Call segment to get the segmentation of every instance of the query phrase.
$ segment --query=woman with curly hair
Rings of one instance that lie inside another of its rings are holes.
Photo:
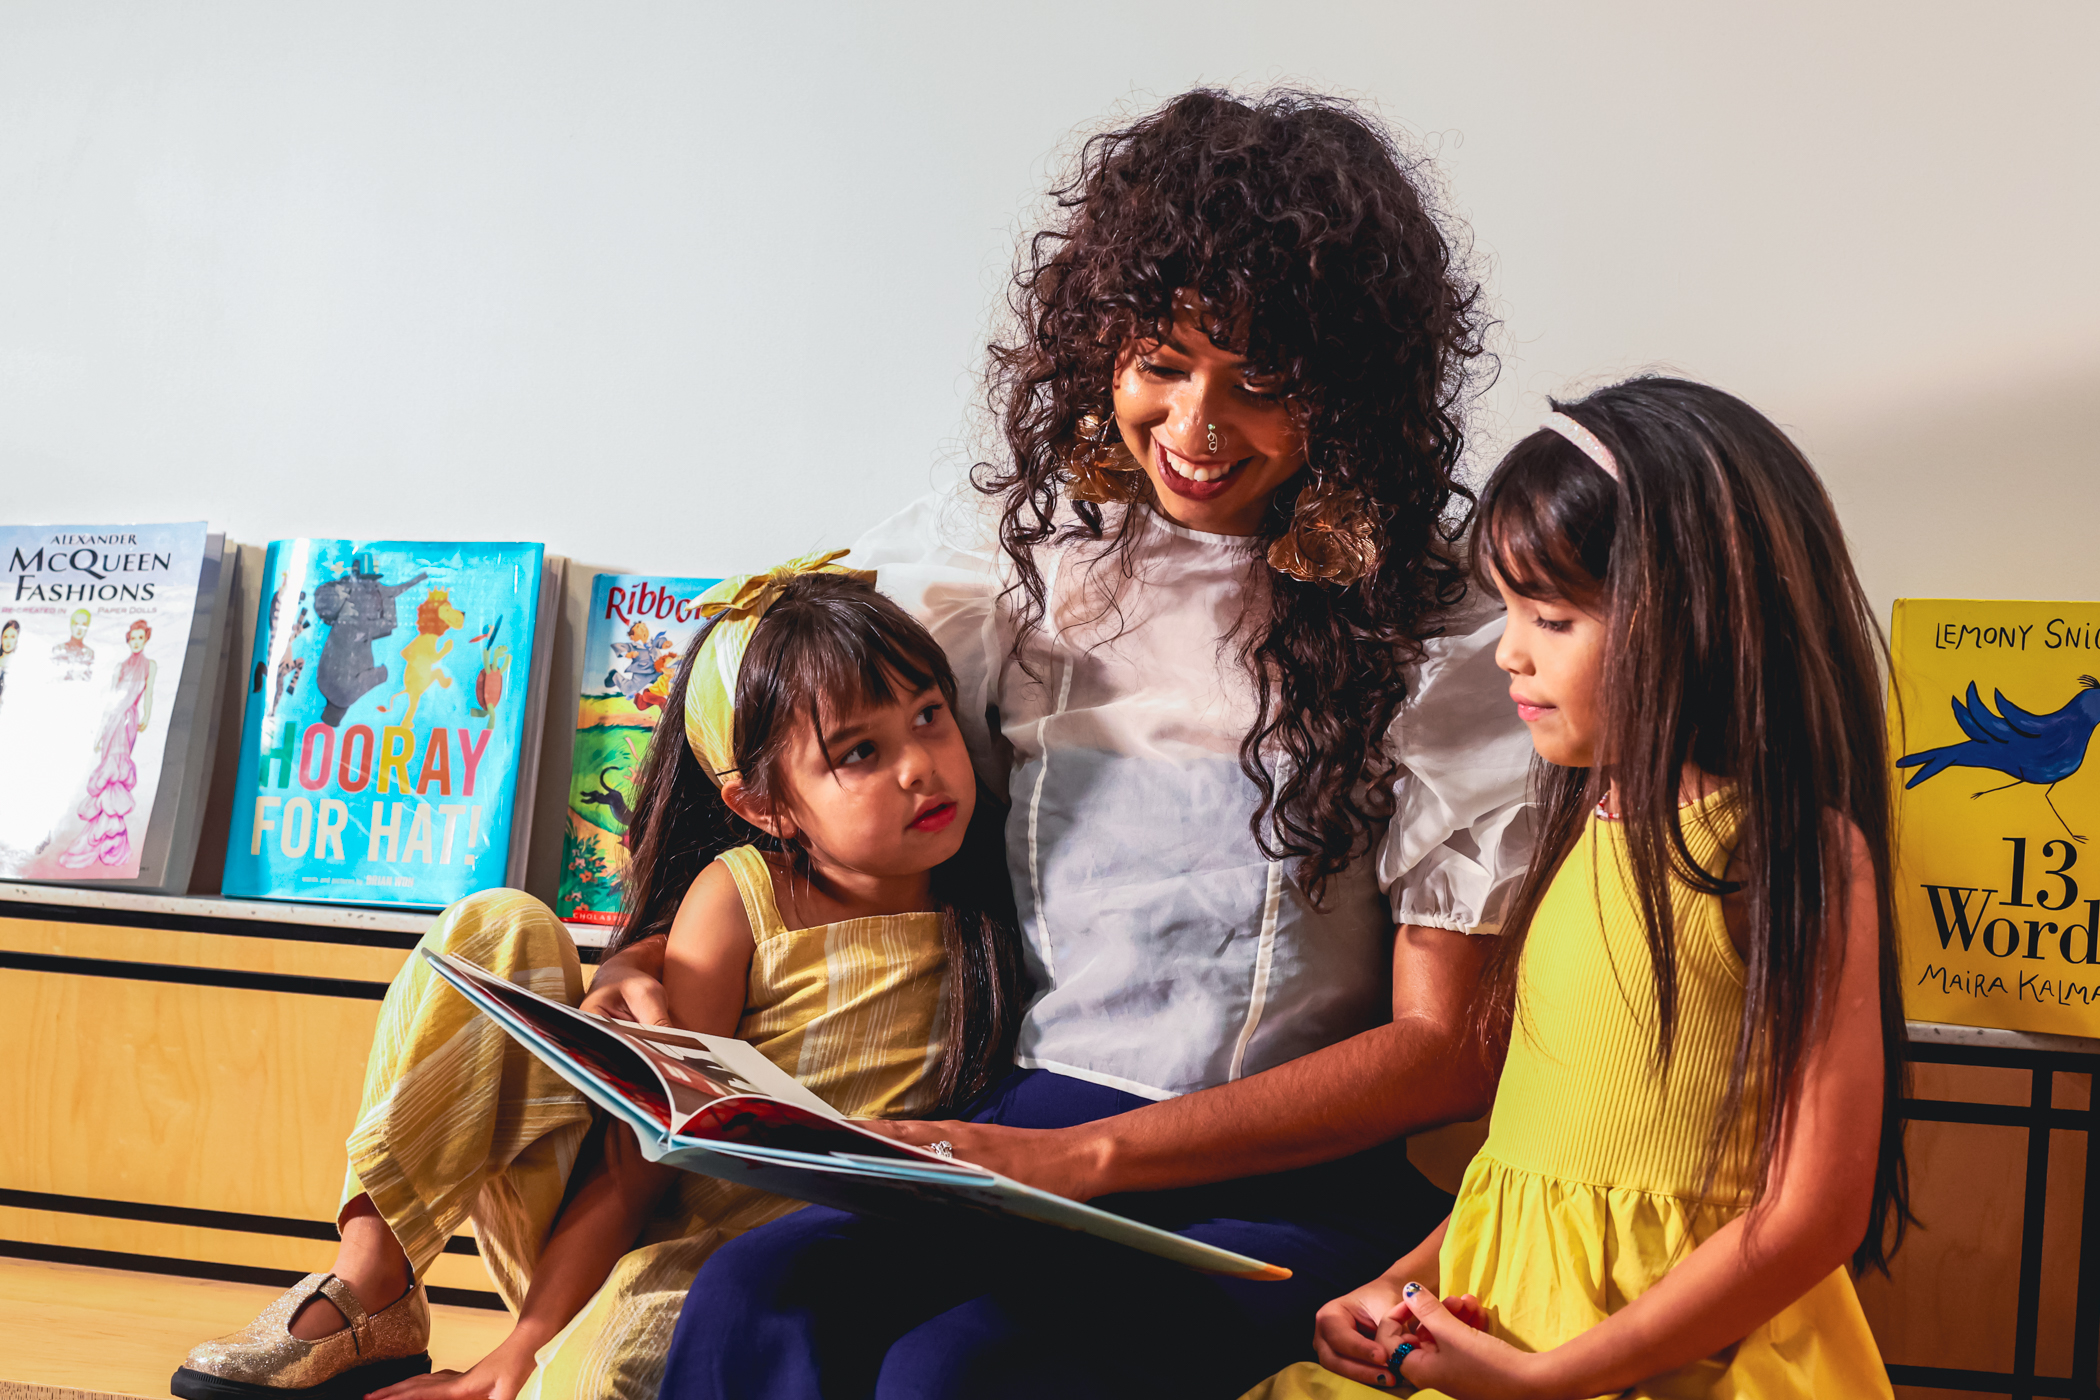
[[[864,538],[854,556],[946,646],[982,773],[1011,799],[1007,848],[1034,984],[1009,1080],[952,1121],[891,1123],[896,1136],[1292,1269],[1288,1283],[1210,1278],[1122,1250],[976,1223],[899,1225],[812,1207],[727,1243],[700,1273],[672,1344],[666,1397],[1232,1394],[1310,1349],[1309,1318],[1442,1214],[1449,1200],[1408,1163],[1406,1135],[1483,1112],[1492,1084],[1461,1022],[1501,902],[1530,852],[1522,797],[1529,746],[1492,659],[1501,612],[1469,591],[1453,553],[1471,499],[1454,474],[1482,317],[1421,179],[1381,130],[1342,102],[1290,91],[1250,101],[1200,90],[1087,143],[1052,226],[1028,240],[1013,289],[1014,330],[991,348],[989,389],[1005,452],[974,472],[975,499],[923,502]],[[608,967],[599,1002],[649,1010],[646,951]]]

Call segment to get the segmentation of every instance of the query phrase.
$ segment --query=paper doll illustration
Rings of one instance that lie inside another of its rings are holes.
[[[93,616],[86,608],[73,612],[70,622],[70,636],[68,640],[53,647],[50,659],[62,668],[61,680],[71,682],[91,681],[95,652],[85,641]]]
[[[12,618],[0,623],[0,702],[4,702],[5,691],[8,669],[13,656],[19,645],[20,631],[19,623]]]
[[[88,824],[77,839],[58,859],[65,868],[80,869],[96,863],[112,866],[124,865],[130,854],[129,818],[136,805],[134,794],[139,775],[133,756],[135,742],[150,722],[154,682],[159,665],[143,654],[153,630],[143,618],[132,622],[125,639],[130,652],[113,676],[111,706],[97,742],[98,760],[88,779],[86,796],[77,815]]]
[[[1976,683],[1969,684],[1966,699],[1952,699],[1953,715],[1967,738],[1962,742],[1917,752],[1896,761],[1901,768],[1923,765],[1904,786],[1911,789],[1953,767],[1988,769],[2007,775],[2013,780],[1972,794],[1974,798],[2026,784],[2043,786],[2045,800],[2065,831],[2081,844],[2087,837],[2071,830],[2050,796],[2055,786],[2080,771],[2093,733],[2100,724],[2100,679],[2084,674],[2078,678],[2079,692],[2057,711],[2043,715],[2032,714],[2008,700],[2001,691],[1994,691],[1997,715],[1982,703]]]
[[[373,661],[372,642],[392,634],[397,626],[396,599],[429,576],[424,571],[399,584],[384,584],[366,552],[354,556],[347,575],[323,582],[313,590],[313,613],[331,628],[317,666],[317,686],[326,702],[320,722],[331,727],[337,726],[352,704],[388,680],[388,669]]]
[[[489,631],[469,640],[483,643],[483,663],[476,677],[475,688],[477,707],[469,711],[474,717],[485,718],[492,714],[503,693],[504,675],[510,661],[509,647],[496,645],[495,638],[501,627],[501,618]]]
[[[423,694],[435,683],[445,690],[453,687],[453,678],[440,662],[453,648],[453,642],[438,643],[447,630],[465,627],[465,615],[451,604],[449,589],[432,588],[418,608],[418,636],[400,653],[404,669],[404,688],[389,699],[388,705],[405,696],[410,700],[402,725],[412,725]]]

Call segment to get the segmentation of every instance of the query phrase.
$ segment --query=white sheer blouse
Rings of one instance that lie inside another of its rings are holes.
[[[1503,625],[1500,607],[1475,595],[1454,609],[1409,677],[1409,698],[1387,736],[1400,765],[1394,819],[1371,855],[1330,883],[1324,913],[1304,899],[1285,864],[1264,858],[1249,829],[1259,794],[1239,766],[1239,745],[1254,721],[1256,695],[1236,648],[1247,610],[1266,605],[1266,565],[1242,539],[1187,531],[1145,508],[1122,555],[1091,541],[1038,547],[1048,612],[1014,655],[1020,605],[987,508],[971,497],[929,496],[874,529],[855,545],[850,563],[877,571],[879,587],[925,623],[946,651],[960,683],[960,718],[985,781],[1011,800],[1006,846],[1036,991],[1019,1034],[1018,1061],[1161,1100],[1269,1068],[1390,1019],[1393,923],[1490,933],[1531,849],[1524,785],[1532,749],[1492,656]]]

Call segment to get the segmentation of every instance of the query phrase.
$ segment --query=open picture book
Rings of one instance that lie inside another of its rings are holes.
[[[988,1214],[1097,1236],[1201,1271],[1257,1280],[1287,1279],[1291,1271],[1034,1188],[987,1169],[895,1141],[841,1114],[745,1042],[666,1027],[646,1026],[594,1016],[528,991],[455,956],[422,950],[436,972],[584,1095],[635,1133],[648,1159],[795,1199],[877,1216],[923,1218],[928,1208]]]

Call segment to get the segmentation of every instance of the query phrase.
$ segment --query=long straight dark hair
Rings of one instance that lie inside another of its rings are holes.
[[[1709,1136],[1708,1175],[1718,1173],[1737,1121],[1748,1114],[1752,1200],[1761,1199],[1811,1045],[1826,1030],[1844,949],[1831,911],[1845,909],[1851,872],[1840,817],[1863,835],[1875,882],[1884,1067],[1881,1141],[1868,1232],[1854,1254],[1854,1268],[1886,1267],[1910,1220],[1900,1112],[1907,1072],[1891,898],[1891,803],[1878,629],[1855,575],[1833,505],[1810,464],[1785,434],[1748,404],[1717,389],[1683,380],[1647,376],[1555,406],[1593,432],[1617,459],[1617,484],[1560,434],[1540,429],[1510,450],[1483,491],[1475,537],[1475,571],[1525,597],[1571,602],[1608,619],[1601,687],[1608,700],[1595,770],[1534,764],[1541,844],[1513,900],[1496,957],[1482,985],[1484,1030],[1497,1039],[1515,1032],[1517,969],[1530,920],[1605,788],[1616,791],[1659,995],[1656,1056],[1666,1074],[1674,1048],[1679,996],[1670,887],[1675,880],[1705,894],[1741,894],[1748,919],[1745,997],[1723,1106]],[[1680,821],[1679,794],[1687,763],[1725,781],[1738,822],[1732,881],[1694,861]]]
[[[957,686],[944,654],[923,627],[868,584],[820,573],[794,579],[753,630],[739,673],[735,702],[735,766],[753,797],[763,805],[780,799],[779,764],[799,721],[821,737],[821,720],[937,687],[954,709]],[[938,1104],[955,1109],[988,1087],[1010,1058],[1025,988],[998,806],[980,783],[975,811],[960,851],[931,872],[932,894],[941,922],[947,964],[945,1038],[935,1089]],[[712,624],[695,637],[679,667],[638,779],[627,837],[630,855],[620,927],[606,953],[668,931],[693,880],[719,855],[745,843],[783,854],[799,869],[806,869],[807,852],[798,844],[773,837],[734,814],[690,750],[682,723],[689,675]]]

